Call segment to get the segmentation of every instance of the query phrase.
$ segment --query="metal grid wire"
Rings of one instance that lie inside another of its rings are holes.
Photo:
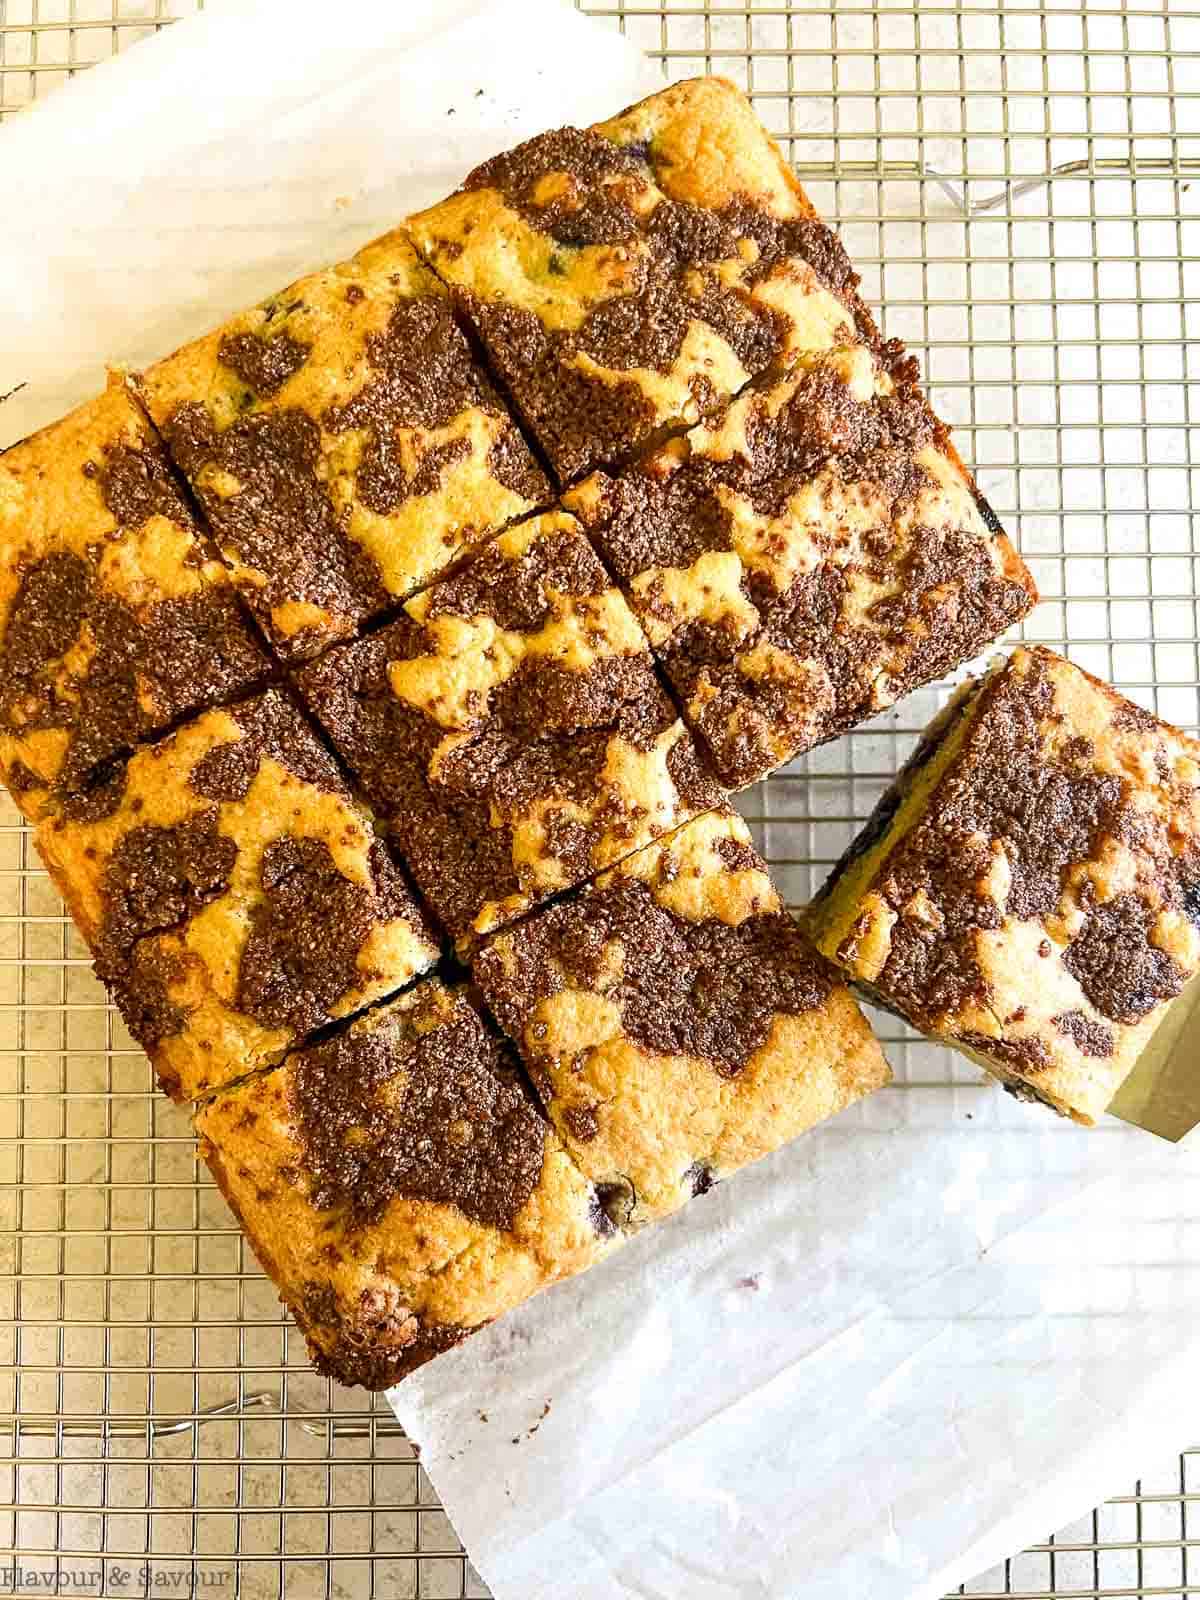
[[[764,4],[695,0],[581,2],[663,61],[672,79],[712,70],[739,79],[846,241],[887,324],[921,355],[936,405],[956,425],[991,502],[1017,535],[1047,598],[1026,633],[1060,647],[1166,717],[1194,729],[1200,721],[1200,548],[1189,505],[1200,403],[1188,340],[1200,321],[1200,256],[1194,180],[1200,177],[1200,13],[1165,0],[929,0],[765,0]],[[67,1593],[154,1594],[170,1581],[242,1596],[485,1596],[412,1450],[385,1408],[317,1379],[211,1184],[196,1171],[185,1117],[152,1089],[147,1064],[109,1008],[14,810],[0,813],[0,1550]],[[1200,1451],[1187,1452],[1101,1510],[960,1591],[976,1596],[1200,1596]],[[805,759],[748,795],[746,808],[790,901],[804,901],[865,816],[940,697],[927,691],[878,724]],[[204,0],[0,0],[0,120],[94,61],[132,44]],[[965,1064],[884,1024],[904,1103],[918,1119],[985,1091]]]

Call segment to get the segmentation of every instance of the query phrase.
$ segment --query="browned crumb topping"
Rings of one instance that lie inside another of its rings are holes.
[[[294,339],[285,331],[269,336],[261,336],[250,332],[226,336],[219,345],[218,359],[241,379],[258,399],[273,398],[291,377],[304,366],[311,352],[310,347]]]
[[[373,558],[347,531],[346,518],[334,504],[322,450],[322,430],[334,436],[354,429],[366,435],[353,486],[359,503],[379,516],[393,515],[405,500],[438,492],[448,472],[471,453],[466,438],[434,442],[414,460],[401,441],[401,430],[438,431],[472,406],[495,416],[507,416],[497,394],[476,363],[447,298],[429,295],[397,303],[384,330],[367,336],[368,382],[345,404],[331,406],[319,420],[298,408],[251,411],[219,431],[205,406],[193,401],[178,407],[164,429],[173,457],[195,487],[223,549],[263,578],[246,595],[282,656],[299,660],[383,609],[390,598]],[[219,355],[261,400],[275,396],[308,356],[307,347],[282,332],[265,338],[250,334],[227,336]],[[503,484],[536,500],[547,498],[545,480],[511,420],[490,450]],[[327,618],[295,633],[281,634],[271,620],[276,608],[299,603],[314,607]],[[214,470],[237,483],[235,493],[223,497],[207,486]]]
[[[264,758],[270,758],[302,781],[330,793],[350,794],[334,763],[295,707],[280,693],[271,693],[232,707],[227,712],[239,726],[242,737],[215,746],[198,761],[188,774],[188,786],[199,796],[216,801],[234,802],[244,800]]]
[[[71,743],[53,786],[67,796],[91,787],[98,767],[192,709],[226,699],[265,674],[268,665],[249,632],[230,588],[210,586],[189,596],[153,599],[134,605],[103,586],[97,572],[105,547],[99,544],[85,558],[61,549],[23,567],[0,645],[0,725],[17,737],[44,729],[69,729]],[[161,454],[149,444],[141,451],[122,445],[106,451],[101,464],[88,463],[123,539],[160,515],[189,530],[193,524]],[[91,655],[69,694],[59,691],[57,666],[86,633]],[[27,789],[42,787],[47,781],[22,762],[22,772],[9,771],[10,784]],[[198,542],[190,559],[199,564],[204,554]]]
[[[1095,906],[1062,960],[1097,1010],[1117,1023],[1136,1024],[1161,1001],[1172,999],[1181,992],[1187,977],[1167,954],[1151,945],[1150,933],[1159,911],[1136,894],[1123,894],[1104,904]]]
[[[186,961],[178,952],[165,948],[156,939],[134,946],[125,963],[101,973],[131,1035],[150,1053],[165,1040],[185,1032],[188,1021],[187,1012],[170,998],[170,990],[186,976]],[[178,1088],[178,1076],[158,1065],[156,1069],[162,1089],[173,1094]]]
[[[477,732],[437,761],[435,778],[429,772],[445,732],[392,694],[387,663],[419,656],[430,648],[423,628],[403,618],[379,634],[323,657],[301,674],[300,686],[377,810],[389,819],[405,860],[440,920],[457,937],[467,933],[481,906],[521,892],[541,892],[532,878],[525,882],[513,862],[512,827],[540,801],[558,801],[566,814],[550,819],[544,844],[572,883],[590,875],[592,854],[603,827],[624,821],[614,814],[583,823],[569,816],[571,805],[591,805],[599,789],[610,738],[617,733],[636,749],[648,750],[677,717],[645,657],[600,659],[588,672],[571,672],[551,662],[536,668],[526,662],[493,697],[490,713]],[[669,771],[684,804],[695,811],[715,804],[720,794],[690,740],[680,739],[668,758]],[[527,605],[526,616],[537,617],[540,601],[497,586],[491,599],[511,621]]]
[[[247,597],[281,654],[290,657],[307,653],[326,639],[328,630],[306,630],[292,637],[280,637],[271,622],[272,610],[289,602],[303,602],[340,619],[359,619],[382,607],[388,598],[376,568],[362,546],[348,538],[336,514],[320,470],[321,436],[319,424],[301,409],[251,413],[219,433],[204,405],[192,401],[176,409],[164,429],[173,456],[194,486],[220,544],[242,564],[263,575],[264,583],[247,591]],[[224,499],[206,486],[201,474],[208,467],[237,480],[239,491]]]
[[[510,1230],[541,1179],[546,1131],[503,1048],[464,998],[459,997],[448,1021],[431,1005],[427,1032],[419,1010],[402,1019],[389,1017],[374,1029],[341,1033],[293,1058],[288,1088],[303,1169],[312,1176],[311,1201],[322,1210],[337,1210],[353,1230],[376,1223],[394,1197],[453,1205],[476,1224],[502,1230]]]
[[[572,360],[582,354],[613,373],[646,366],[667,373],[677,365],[688,329],[698,320],[712,327],[735,352],[748,373],[760,372],[781,354],[786,340],[781,315],[709,273],[698,283],[696,271],[730,259],[743,263],[751,242],[758,256],[745,278],[754,285],[788,257],[803,259],[847,303],[847,324],[878,345],[874,325],[857,297],[858,279],[839,241],[824,224],[812,219],[779,220],[742,199],[720,211],[662,198],[645,217],[636,203],[648,193],[648,173],[635,147],[619,148],[597,134],[567,127],[538,137],[485,163],[467,178],[464,189],[494,187],[529,224],[560,246],[550,270],[569,274],[571,252],[587,246],[621,247],[636,242],[645,253],[645,269],[636,292],[597,304],[576,330],[548,330],[535,314],[520,308],[468,298],[469,311],[562,478],[568,479],[599,461],[620,458],[646,439],[662,421],[636,382],[604,382],[578,370]],[[720,397],[702,373],[693,381],[693,396],[703,413]],[[550,172],[569,176],[560,196],[545,203],[538,186]]]
[[[896,342],[882,347],[894,386],[893,392],[864,401],[856,397],[835,364],[824,360],[811,366],[795,385],[785,404],[774,411],[769,403],[774,375],[763,374],[748,392],[765,398],[747,409],[744,447],[731,463],[698,457],[709,493],[722,481],[746,496],[764,516],[780,516],[796,488],[820,468],[829,464],[845,482],[876,484],[896,506],[914,498],[925,483],[925,475],[912,458],[932,441],[944,445],[947,430],[933,415],[920,389],[917,362]]]
[[[575,1139],[584,1143],[592,1141],[598,1136],[599,1128],[596,1107],[588,1105],[566,1107],[562,1114],[562,1121],[568,1133]]]
[[[1086,741],[1067,745],[1058,761],[1046,757],[1038,723],[1054,710],[1053,684],[1036,658],[1031,672],[1019,678],[1002,673],[984,691],[987,698],[965,753],[940,782],[935,804],[893,851],[878,889],[898,915],[878,987],[920,1026],[931,1023],[930,1006],[951,1016],[969,1002],[987,1005],[990,991],[974,954],[976,933],[1001,928],[1005,917],[1043,919],[1057,909],[1069,867],[1094,857],[1103,837],[1120,838],[1154,865],[1163,904],[1187,909],[1196,881],[1195,864],[1172,855],[1165,835],[1131,804],[1125,780],[1089,769]],[[1186,976],[1148,940],[1156,911],[1137,895],[1127,894],[1093,909],[1062,959],[1098,1012],[1113,1022],[1132,1023],[1181,990]],[[1002,845],[1011,869],[1011,883],[1003,909],[980,886],[991,864],[993,841]],[[919,893],[939,909],[937,928],[898,913]],[[1069,1016],[1058,1020],[1062,1031],[1076,1037],[1078,1026]],[[1101,1054],[1099,1032],[1089,1034],[1089,1053]],[[995,1056],[995,1040],[985,1046]]]
[[[6,775],[6,782],[13,795],[20,795],[42,788],[45,780],[18,758],[10,763]]]
[[[121,837],[106,866],[102,887],[105,916],[98,938],[98,965],[105,976],[122,968],[137,940],[148,934],[165,931],[183,923],[227,890],[237,858],[236,842],[219,832],[219,811],[216,806],[174,827],[136,826]]]
[[[361,502],[379,515],[391,515],[405,499],[436,492],[445,471],[471,451],[465,438],[447,442],[427,450],[411,475],[396,445],[397,427],[436,430],[447,426],[469,407],[502,415],[499,399],[472,357],[446,297],[426,296],[398,303],[385,330],[367,338],[367,356],[374,376],[347,404],[329,409],[324,424],[334,435],[350,429],[366,431],[369,440],[357,471],[356,486]],[[505,466],[513,481],[507,484],[535,500],[545,497],[545,483],[515,427],[511,423],[502,436]]]
[[[1095,1058],[1109,1058],[1114,1053],[1115,1041],[1112,1029],[1079,1011],[1074,1011],[1052,1018],[1053,1024],[1059,1033],[1073,1041],[1082,1054]]]
[[[416,879],[446,926],[458,937],[467,933],[482,907],[522,893],[546,894],[536,868],[514,865],[514,828],[536,810],[545,810],[545,852],[559,863],[566,881],[575,883],[593,871],[593,853],[607,830],[627,830],[634,844],[644,813],[619,814],[617,798],[597,809],[614,734],[637,751],[648,753],[677,716],[656,679],[650,654],[600,654],[584,669],[542,653],[528,655],[487,697],[466,698],[462,736],[448,741],[445,728],[394,694],[389,665],[435,654],[438,643],[430,630],[446,615],[490,619],[508,633],[536,635],[550,620],[555,596],[583,600],[611,589],[611,582],[588,543],[577,530],[547,529],[517,556],[493,544],[428,592],[423,623],[406,615],[377,634],[328,655],[301,672],[299,686],[378,811],[388,819]],[[719,793],[688,738],[681,736],[668,756],[668,769],[683,804],[693,811],[715,803]]]
[[[743,841],[726,835],[715,842],[715,852],[730,871],[760,872],[764,870],[764,863],[754,848]]]
[[[603,541],[606,554],[623,577],[630,578],[650,566],[688,566],[706,550],[731,548],[732,518],[719,493],[723,486],[745,497],[765,516],[779,516],[796,490],[828,465],[844,480],[877,486],[895,509],[914,498],[926,481],[913,457],[941,432],[916,385],[915,371],[890,395],[857,401],[838,371],[822,362],[804,375],[789,398],[771,414],[768,381],[759,386],[766,392],[747,409],[744,449],[725,461],[697,453],[664,480],[635,469],[618,480]]]
[[[552,497],[549,481],[534,457],[520,429],[513,423],[501,432],[491,447],[487,462],[488,471],[497,482],[533,505],[548,504]]]
[[[503,629],[533,634],[544,625],[551,613],[549,591],[580,598],[605,592],[611,584],[598,558],[581,534],[564,528],[548,531],[532,542],[517,561],[510,558],[495,544],[482,550],[458,573],[439,582],[431,592],[428,619],[444,614],[491,617]]]
[[[106,507],[121,529],[137,530],[154,516],[161,516],[183,527],[191,527],[191,515],[157,446],[148,442],[140,450],[124,444],[104,450],[102,466],[92,463]]]
[[[494,188],[503,195],[507,203],[537,229],[566,245],[616,244],[638,232],[638,217],[630,202],[646,187],[639,163],[621,149],[594,132],[567,127],[543,133],[482,163],[469,174],[462,186],[465,191]],[[575,180],[575,186],[558,201],[538,205],[533,194],[544,177],[550,172],[565,172]],[[634,182],[625,188],[603,181],[614,175],[625,175]]]
[[[987,545],[969,528],[920,529],[906,548],[898,552],[887,528],[927,482],[916,453],[942,435],[907,369],[901,371],[895,394],[860,403],[834,371],[820,364],[797,385],[794,395],[773,415],[766,403],[750,408],[745,449],[726,461],[694,454],[666,474],[648,468],[623,473],[607,491],[600,540],[610,565],[627,584],[652,568],[688,569],[704,554],[737,548],[732,513],[726,495],[731,490],[767,517],[779,517],[796,491],[828,467],[845,482],[868,484],[881,501],[880,530],[854,571],[900,593],[875,601],[863,623],[847,620],[847,575],[831,561],[803,574],[781,591],[768,571],[747,570],[740,586],[762,621],[750,639],[739,638],[736,624],[698,620],[677,627],[658,652],[685,703],[692,703],[702,683],[704,704],[696,719],[725,782],[740,787],[777,764],[779,747],[800,751],[847,730],[873,711],[876,679],[887,670],[896,698],[968,659],[1030,608],[1026,588],[995,573]],[[802,677],[748,679],[737,664],[744,655],[764,644],[825,670]],[[675,618],[652,582],[639,599],[646,614],[669,626]],[[736,715],[750,704],[762,722]]]
[[[718,920],[690,923],[657,903],[649,888],[640,881],[620,877],[612,884],[546,910],[505,934],[506,946],[516,954],[515,974],[503,952],[487,944],[475,963],[475,973],[504,1029],[536,1053],[536,1027],[530,1024],[538,1002],[568,987],[602,993],[620,1008],[623,1036],[649,1052],[706,1059],[721,1076],[735,1077],[765,1043],[776,1015],[803,1015],[824,1005],[837,979],[787,913],[763,913],[734,927]],[[612,983],[613,951],[622,951],[620,978]]]
[[[596,462],[627,454],[654,430],[658,420],[653,407],[635,380],[603,381],[579,369],[569,360],[578,346],[590,353],[603,342],[602,329],[594,329],[589,320],[575,335],[561,330],[549,332],[533,311],[464,294],[463,302],[498,368],[562,483],[579,475]],[[643,319],[636,315],[636,302],[617,301],[634,327],[629,343],[647,332]]]
[[[373,1391],[382,1390],[427,1361],[462,1342],[474,1329],[454,1325],[424,1322],[414,1315],[395,1287],[365,1289],[353,1320],[346,1319],[344,1304],[327,1282],[318,1281],[308,1284],[296,1315],[302,1327],[334,1336],[326,1344],[309,1341],[309,1354],[316,1372],[345,1384],[359,1384]]]
[[[300,1038],[328,1022],[338,999],[381,974],[369,972],[359,965],[360,952],[376,928],[401,916],[419,923],[419,911],[382,843],[375,840],[370,849],[370,885],[350,881],[338,870],[326,841],[285,836],[270,842],[263,854],[260,878],[263,898],[253,909],[251,930],[239,964],[236,1005],[239,1010],[272,1028],[286,1028]]]
[[[148,1047],[181,1028],[186,1019],[167,997],[167,984],[179,975],[178,960],[140,945],[148,935],[182,930],[203,907],[229,890],[238,857],[237,843],[220,829],[220,804],[244,800],[264,758],[276,760],[304,782],[350,799],[336,767],[295,708],[275,691],[230,710],[243,736],[214,747],[190,769],[188,787],[214,804],[176,826],[136,825],[120,837],[105,867],[101,890],[105,916],[96,937],[97,970],[116,989],[130,1029]],[[370,845],[370,885],[353,882],[338,871],[326,841],[283,834],[266,845],[259,870],[262,901],[253,907],[251,931],[238,963],[236,1006],[268,1027],[286,1027],[302,1035],[329,1022],[331,1009],[345,993],[379,976],[358,966],[358,957],[375,928],[401,917],[422,928],[422,916],[402,876],[378,840]],[[112,810],[119,803],[121,788],[115,783],[105,796]]]
[[[968,1032],[961,1035],[961,1042],[970,1048],[975,1049],[1019,1074],[1034,1074],[1050,1065],[1050,1057],[1044,1041],[1038,1038],[1008,1039],[997,1039],[980,1034]],[[1007,1085],[1016,1098],[1027,1098],[1034,1102],[1043,1098],[1035,1092],[1024,1097],[1017,1089]]]

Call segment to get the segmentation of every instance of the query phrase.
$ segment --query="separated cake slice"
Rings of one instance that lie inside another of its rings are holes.
[[[1032,609],[1037,597],[1032,579],[919,393],[910,368],[885,369],[864,345],[794,361],[755,384],[717,416],[613,477],[595,473],[563,501],[581,518],[615,571],[725,785],[742,788],[822,741],[835,737],[969,659]]]
[[[652,659],[637,621],[572,517],[551,512],[513,528],[407,605],[404,618],[356,644],[332,651],[299,673],[298,686],[378,811],[387,818],[418,884],[438,915],[463,946],[555,893],[570,887],[720,800],[720,793],[655,675]]]
[[[602,463],[611,463],[692,422],[790,350],[826,348],[863,337],[878,347],[878,334],[857,293],[858,278],[835,235],[821,222],[739,89],[724,79],[702,79],[676,85],[590,130],[565,128],[539,136],[475,169],[455,196],[410,219],[408,229],[425,257],[457,295],[519,409],[563,483]]]
[[[1100,1117],[1190,976],[1200,968],[1200,744],[1122,698],[1114,690],[1046,649],[1019,648],[982,680],[968,685],[935,723],[811,908],[810,927],[819,946],[875,999],[924,1032],[959,1047],[1023,1097],[1040,1100],[1086,1124]]]
[[[121,384],[114,381],[106,394],[0,456],[0,761],[5,782],[24,813],[36,821],[52,797],[77,794],[89,787],[100,767],[193,710],[235,697],[267,674],[268,662],[254,639],[224,568],[207,549],[144,416]]]
[[[200,1149],[260,1260],[304,1333],[317,1370],[342,1382],[381,1390],[536,1292],[591,1265],[617,1243],[616,1231],[526,1092],[518,1070],[463,992],[431,980],[321,1042],[291,1054],[281,1066],[219,1094],[196,1111]]]
[[[587,889],[486,940],[474,966],[475,977],[502,1026],[517,1041],[533,1081],[565,1144],[620,1226],[636,1228],[676,1209],[691,1197],[889,1081],[888,1065],[849,990],[784,909],[741,819],[725,808],[692,821],[668,838],[630,857]]]
[[[331,758],[293,706],[276,690],[234,707],[208,712],[159,743],[142,749],[84,804],[64,804],[36,833],[37,848],[89,945],[130,1031],[150,1055],[163,1086],[176,1100],[198,1097],[274,1059],[312,1032],[401,987],[438,959],[435,938],[365,809],[352,798]]]
[[[306,278],[154,366],[140,380],[145,402],[200,502],[235,578],[280,655],[295,660],[356,632],[365,621],[422,586],[462,552],[550,497],[544,476],[467,345],[443,288],[398,232],[370,244],[350,261]]]

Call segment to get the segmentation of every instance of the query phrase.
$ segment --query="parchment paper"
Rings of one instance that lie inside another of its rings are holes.
[[[1089,1135],[987,1093],[888,1092],[717,1190],[589,1275],[540,1298],[408,1380],[391,1398],[455,1524],[499,1600],[923,1600],[932,1599],[1124,1485],[1132,1463],[1191,1442],[1198,1424],[1194,1381],[1200,1228],[1200,1157],[1114,1125]],[[473,163],[539,128],[606,115],[659,80],[628,45],[554,1],[339,0],[340,35],[329,36],[327,0],[210,1],[211,11],[87,76],[0,132],[0,392],[28,383],[0,409],[0,445],[12,442],[98,389],[106,362],[143,363],[304,270],[338,257],[453,186]]]
[[[1187,1443],[1196,1422],[1194,1374],[1200,1169],[1194,1153],[1114,1128],[1095,1133],[1031,1120],[1028,1110],[980,1094],[969,1123],[945,1093],[942,1126],[907,1127],[900,1091],[869,1116],[851,1114],[731,1181],[591,1274],[554,1290],[400,1385],[392,1399],[477,1566],[504,1600],[643,1600],[933,1600],[1125,1486],[1133,1468]]]
[[[616,33],[591,24],[557,0],[303,0],[209,0],[209,9],[89,72],[0,132],[0,395],[25,381],[29,386],[0,407],[0,449],[44,425],[103,386],[105,365],[150,361],[304,272],[343,258],[410,212],[447,194],[477,162],[548,126],[592,121],[661,85],[661,77]]]

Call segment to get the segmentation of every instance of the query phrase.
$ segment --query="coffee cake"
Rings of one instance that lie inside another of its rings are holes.
[[[196,1112],[201,1151],[261,1262],[305,1334],[317,1370],[345,1383],[381,1390],[540,1290],[594,1263],[618,1241],[616,1231],[526,1092],[517,1069],[463,992],[431,980],[318,1044],[289,1055],[283,1065],[217,1095]]]
[[[973,656],[1031,609],[1037,598],[1033,581],[920,394],[912,368],[887,369],[862,346],[794,361],[747,391],[711,421],[666,444],[616,477],[595,473],[563,501],[586,524],[619,579],[680,697],[689,725],[701,734],[721,778],[731,789],[746,786],[804,751],[851,728]]]
[[[237,583],[281,656],[295,660],[356,632],[366,620],[413,592],[469,547],[550,497],[546,481],[486,376],[473,359],[444,290],[397,231],[364,248],[354,259],[301,280],[150,369],[140,380],[145,402],[200,502]]]
[[[122,385],[115,381],[104,395],[0,456],[0,764],[5,782],[24,813],[35,821],[53,796],[79,794],[95,780],[99,768],[193,710],[243,693],[269,670],[221,564],[208,550],[147,423]]]
[[[131,1032],[151,1057],[163,1087],[176,1099],[193,1099],[271,1060],[316,1030],[405,984],[437,959],[438,947],[401,874],[374,830],[370,814],[352,798],[327,752],[279,690],[205,714],[160,742],[139,751],[84,803],[65,803],[38,827],[35,842]]]
[[[360,642],[334,650],[299,673],[298,686],[380,814],[387,817],[418,885],[450,932],[464,944],[615,861],[719,800],[719,791],[661,687],[639,625],[572,517],[550,512],[511,529],[451,575],[408,603],[404,618]]]
[[[887,1065],[864,1018],[832,966],[819,956],[782,905],[741,818],[725,809],[702,816],[599,877],[593,886],[486,940],[474,965],[475,976],[501,1025],[518,1044],[531,1078],[566,1146],[621,1228],[635,1228],[656,1219],[889,1080]]]
[[[409,229],[422,254],[455,292],[517,405],[562,482],[642,448],[666,432],[688,425],[788,351],[822,349],[863,338],[880,349],[877,332],[857,293],[858,278],[835,235],[822,223],[738,88],[723,79],[707,78],[676,85],[592,129],[565,128],[539,136],[475,169],[456,195],[409,220]]]
[[[969,685],[937,721],[813,906],[810,925],[818,945],[869,993],[922,1031],[961,1048],[1021,1096],[1040,1100],[1086,1124],[1099,1118],[1200,960],[1200,744],[1119,696],[1113,689],[1046,649],[1019,648],[982,681]]]

